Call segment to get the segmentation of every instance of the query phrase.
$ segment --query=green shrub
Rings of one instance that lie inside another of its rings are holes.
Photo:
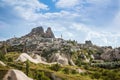
[[[38,72],[37,70],[35,77],[36,75],[36,80],[50,80],[49,77],[45,76],[44,72]]]
[[[89,69],[89,65],[87,64],[83,66],[85,67],[84,68],[88,70]]]
[[[13,62],[13,58],[11,57],[10,57],[6,60],[9,62]]]
[[[64,68],[64,70],[63,70],[65,74],[70,74],[71,72],[72,71],[68,68]]]
[[[3,61],[5,60],[5,56],[1,51],[0,54],[0,60],[4,60]]]
[[[103,78],[102,76],[103,80],[120,80],[120,76],[117,72],[111,71],[107,71],[109,70],[102,72]]]
[[[81,60],[77,59],[75,63],[76,63],[77,66],[81,67],[82,63]]]
[[[61,68],[60,63],[59,65],[58,63],[53,65],[49,68],[55,71],[59,71]]]
[[[95,72],[92,76],[93,79],[98,79],[102,76],[99,72]]]
[[[72,70],[72,74],[77,74],[78,72],[76,70]]]

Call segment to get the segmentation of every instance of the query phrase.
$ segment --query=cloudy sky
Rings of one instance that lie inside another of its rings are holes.
[[[45,31],[47,27],[51,27],[56,37],[60,37],[61,33],[62,34],[64,39],[69,39],[76,40],[81,43],[82,43],[86,40],[91,40],[94,44],[99,45],[103,45],[105,46],[110,45],[114,47],[120,46],[120,0],[0,0],[0,40],[4,40],[10,38],[14,36],[19,37],[30,32],[32,28],[40,26],[43,26],[45,29]]]

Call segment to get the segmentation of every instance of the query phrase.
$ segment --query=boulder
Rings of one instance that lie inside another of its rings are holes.
[[[59,54],[61,53],[55,53],[57,54],[53,54],[50,59],[51,62],[56,62],[63,65],[68,65],[68,60],[65,56],[61,55]]]
[[[36,54],[35,54],[34,58],[33,58],[26,53],[22,53],[17,59],[16,61],[19,61],[24,62],[28,60],[31,62],[36,64],[40,63],[45,64],[49,64],[44,61],[42,61],[41,56],[40,56]]]
[[[7,73],[3,79],[4,80],[34,80],[28,77],[21,71],[13,69],[10,69]]]
[[[79,68],[75,70],[77,71],[76,72],[80,73],[84,73],[85,71]]]

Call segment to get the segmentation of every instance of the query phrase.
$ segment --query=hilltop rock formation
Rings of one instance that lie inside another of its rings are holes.
[[[33,37],[31,36],[36,37],[51,38],[55,38],[54,34],[53,33],[53,32],[49,26],[45,32],[44,31],[44,30],[42,26],[34,28],[33,28],[30,33],[25,36],[26,37]]]
[[[85,41],[85,44],[91,46],[93,45],[91,41],[89,40],[90,41]]]
[[[45,37],[48,38],[55,38],[55,37],[50,27],[48,27],[47,31],[46,29]]]
[[[54,34],[50,27],[49,26],[45,32],[42,26],[31,29],[31,32],[26,35],[19,38],[14,37],[14,38],[9,39],[6,41],[5,42],[7,44],[3,44],[4,42],[0,42],[1,52],[5,51],[4,52],[7,50],[8,52],[12,52],[17,51],[23,53],[35,53],[42,56],[43,57],[47,60],[39,58],[43,63],[48,61],[49,62],[57,62],[61,64],[65,65],[69,64],[74,66],[76,64],[74,64],[76,60],[72,60],[72,58],[71,58],[73,54],[71,53],[74,52],[81,53],[85,54],[90,57],[92,55],[94,55],[90,58],[97,60],[102,60],[100,59],[107,60],[120,60],[120,54],[119,56],[120,48],[112,49],[112,47],[111,46],[107,47],[102,47],[94,45],[90,40],[86,41],[82,44],[75,41],[67,40],[65,40],[61,38],[55,38]],[[21,55],[19,59],[25,59],[25,62],[28,59],[36,63],[41,63],[36,60],[25,54],[26,55]],[[90,59],[85,59],[87,63]],[[57,52],[60,51],[60,52],[58,55]],[[52,57],[51,61],[49,61],[51,57]],[[8,48],[6,49],[6,45]],[[38,60],[38,55],[37,58]],[[79,53],[78,55],[80,55]],[[75,59],[77,59],[76,57]],[[2,50],[3,47],[3,50]]]
[[[33,28],[31,32],[25,36],[34,36],[32,35],[42,36],[40,37],[44,36],[44,31],[43,27],[40,26],[40,27]]]

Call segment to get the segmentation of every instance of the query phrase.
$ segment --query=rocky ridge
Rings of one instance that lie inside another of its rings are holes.
[[[59,38],[55,38],[54,34],[51,28],[49,26],[45,32],[42,26],[34,28],[33,28],[30,33],[29,33],[26,35],[19,38],[14,37],[16,38],[8,39],[8,40],[4,42],[0,42],[1,49],[2,48],[6,47],[4,46],[8,46],[10,47],[6,50],[9,51],[16,51],[30,53],[35,53],[40,55],[46,58],[49,63],[51,60],[49,62],[49,58],[54,55],[55,56],[57,52],[60,52],[60,55],[58,56],[63,56],[64,53],[65,56],[63,57],[67,58],[68,62],[69,63],[74,64],[74,61],[71,59],[72,57],[70,53],[72,52],[76,52],[79,51],[77,52],[81,51],[80,52],[78,56],[84,56],[85,60],[87,60],[88,63],[90,59],[90,58],[94,57],[94,59],[101,60],[106,60],[110,61],[115,60],[120,60],[120,55],[119,57],[120,49],[118,48],[113,49],[110,47],[102,47],[94,45],[91,41],[85,41],[85,43],[84,44],[78,43],[75,41],[63,40],[65,39]],[[86,56],[90,56],[92,54],[88,51],[91,51],[93,55],[92,57],[88,58],[86,58]],[[87,50],[87,52],[83,51],[86,50]],[[3,48],[4,52],[7,52],[4,50]],[[65,64],[67,64],[66,62]]]

